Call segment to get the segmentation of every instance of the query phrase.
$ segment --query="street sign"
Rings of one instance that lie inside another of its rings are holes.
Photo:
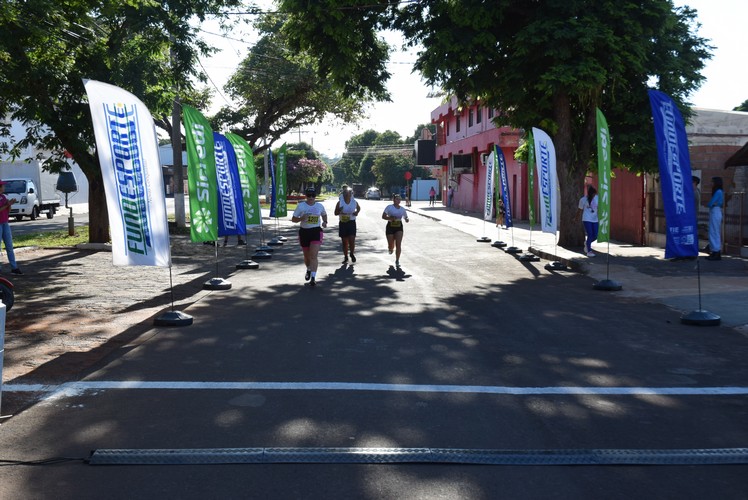
[[[406,180],[410,180],[412,177],[412,173],[410,171],[406,171],[404,175],[404,176]]]

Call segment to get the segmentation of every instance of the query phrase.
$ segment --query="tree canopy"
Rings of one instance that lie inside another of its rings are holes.
[[[656,154],[647,89],[652,86],[672,96],[688,117],[687,96],[703,82],[701,72],[711,49],[706,40],[697,36],[696,12],[688,8],[674,8],[670,0],[632,0],[591,2],[578,0],[548,0],[541,2],[516,2],[509,0],[490,2],[439,0],[373,6],[369,1],[319,0],[313,9],[306,9],[308,3],[298,0],[280,0],[280,8],[290,16],[287,26],[315,26],[314,33],[309,28],[288,31],[292,44],[318,54],[322,60],[336,62],[334,77],[341,88],[350,80],[365,85],[364,71],[353,60],[357,58],[383,60],[385,56],[376,44],[351,44],[342,48],[336,43],[352,23],[369,34],[355,33],[358,41],[371,40],[378,28],[400,29],[410,44],[423,46],[415,65],[430,85],[439,86],[465,103],[478,98],[483,104],[499,110],[494,123],[528,130],[533,126],[545,129],[554,141],[561,192],[560,245],[580,246],[584,237],[575,221],[576,205],[582,192],[585,174],[595,160],[595,110],[600,107],[610,125],[614,162],[637,171],[655,169]],[[380,90],[381,82],[371,87]]]
[[[302,50],[292,50],[283,29],[283,18],[274,14],[266,14],[255,23],[255,27],[262,33],[260,40],[251,48],[248,55],[241,63],[224,88],[239,105],[222,108],[213,120],[218,127],[227,127],[247,140],[257,153],[263,151],[283,135],[302,127],[315,125],[326,118],[338,119],[344,122],[353,122],[361,115],[366,101],[347,94],[339,88],[331,84],[330,77],[320,72],[318,60]]]
[[[405,184],[404,175],[405,171],[411,171],[414,177],[431,178],[430,170],[415,165],[414,152],[414,145],[415,137],[420,137],[420,130],[429,125],[422,125],[417,128],[414,136],[404,139],[397,132],[389,130],[382,132],[378,132],[372,129],[367,130],[360,134],[352,136],[346,143],[346,152],[336,166],[339,172],[335,179],[347,183],[360,183],[385,187],[401,186]]]
[[[90,113],[85,99],[84,78],[98,80],[122,87],[140,98],[157,118],[170,115],[177,88],[189,91],[193,85],[191,77],[202,78],[195,70],[197,57],[212,51],[198,36],[197,22],[240,4],[240,0],[129,0],[125,2],[117,0],[38,0],[31,2],[20,0],[5,0],[0,15],[0,120],[15,119],[27,125],[27,136],[4,153],[17,155],[24,146],[33,145],[50,153],[53,159],[62,160],[68,151],[84,172],[89,183],[90,242],[109,241],[108,216]]]

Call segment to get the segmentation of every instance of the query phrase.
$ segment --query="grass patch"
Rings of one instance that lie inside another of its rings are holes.
[[[81,243],[87,243],[89,240],[89,226],[75,226],[75,236],[68,236],[68,230],[63,230],[35,233],[24,234],[13,237],[14,247],[32,246],[36,246],[44,248],[74,246]]]

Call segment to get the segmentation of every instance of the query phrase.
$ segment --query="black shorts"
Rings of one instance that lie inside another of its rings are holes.
[[[402,220],[398,221],[389,221],[386,226],[386,234],[394,234],[398,232],[403,232],[403,224]]]
[[[312,243],[316,243],[321,245],[323,238],[323,232],[321,227],[315,227],[311,228],[300,228],[299,233],[299,243],[302,248],[308,248]]]
[[[355,238],[357,229],[356,222],[355,220],[351,220],[347,222],[339,222],[339,236],[342,238],[354,236]]]

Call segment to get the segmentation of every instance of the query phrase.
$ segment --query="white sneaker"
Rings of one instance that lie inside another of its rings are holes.
[[[588,257],[594,257],[597,255],[594,252],[590,251],[587,254]]]

